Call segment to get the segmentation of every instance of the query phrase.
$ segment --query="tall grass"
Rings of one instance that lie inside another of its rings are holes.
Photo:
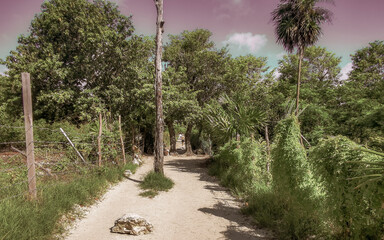
[[[148,197],[152,198],[157,195],[160,191],[167,191],[171,189],[174,185],[174,182],[169,178],[162,174],[151,171],[144,177],[144,178],[142,182],[140,184],[140,188],[147,191],[140,194],[140,195],[144,197]]]
[[[11,240],[52,239],[53,232],[60,232],[62,226],[58,226],[57,222],[62,215],[68,212],[73,208],[75,204],[84,205],[90,204],[98,198],[106,189],[109,184],[117,182],[122,179],[124,171],[128,169],[132,171],[136,170],[136,165],[128,164],[122,167],[108,166],[88,171],[87,174],[79,175],[67,181],[55,181],[45,182],[38,191],[38,199],[35,201],[29,201],[23,198],[8,199],[0,202],[0,240]]]

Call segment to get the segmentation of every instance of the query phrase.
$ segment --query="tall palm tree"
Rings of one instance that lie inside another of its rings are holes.
[[[281,0],[278,6],[272,13],[272,20],[275,26],[275,31],[277,38],[277,43],[281,44],[291,54],[296,47],[297,51],[297,54],[299,58],[296,105],[296,116],[298,113],[300,89],[301,73],[301,68],[304,51],[306,47],[316,43],[322,33],[321,24],[325,22],[331,22],[332,14],[329,10],[315,5],[320,2],[334,3],[334,0]]]

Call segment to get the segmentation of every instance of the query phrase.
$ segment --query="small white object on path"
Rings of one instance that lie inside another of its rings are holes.
[[[257,229],[251,224],[251,220],[240,213],[240,204],[225,188],[220,186],[216,179],[208,175],[207,169],[203,166],[207,158],[194,156],[189,157],[181,156],[165,156],[164,167],[165,174],[175,182],[174,187],[168,192],[161,192],[153,199],[145,198],[138,195],[141,191],[137,184],[143,178],[145,174],[153,168],[153,157],[144,159],[144,163],[130,179],[126,179],[114,187],[105,194],[102,201],[91,207],[89,212],[85,218],[79,221],[69,233],[67,240],[124,240],[128,239],[141,240],[181,240],[188,240],[237,239],[241,240],[250,239],[273,239],[271,232],[263,229]],[[155,229],[150,234],[138,236],[130,236],[123,234],[110,233],[110,229],[114,224],[115,220],[128,212],[139,214],[151,223]]]

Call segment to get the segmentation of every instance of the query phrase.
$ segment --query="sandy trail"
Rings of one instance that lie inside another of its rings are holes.
[[[139,195],[140,191],[138,184],[145,174],[153,168],[153,157],[145,159],[145,163],[134,175],[115,186],[105,194],[102,201],[96,205],[92,206],[86,217],[80,221],[76,225],[70,232],[66,240],[87,240],[144,239],[166,240],[213,239],[271,239],[269,232],[261,229],[256,229],[250,224],[250,220],[240,213],[239,202],[224,188],[219,185],[215,178],[208,175],[205,165],[206,157],[187,157],[182,155],[175,157],[169,156],[165,157],[164,168],[166,175],[175,181],[175,187],[168,192],[162,192],[153,199],[144,198]],[[126,213],[135,213],[141,215],[154,225],[154,232],[148,235],[136,236],[110,233],[110,229],[113,225],[115,220]]]

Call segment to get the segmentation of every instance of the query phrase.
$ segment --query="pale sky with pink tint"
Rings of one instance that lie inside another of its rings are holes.
[[[197,28],[204,28],[210,30],[213,34],[213,39],[218,47],[222,47],[228,44],[231,54],[235,56],[249,54],[268,57],[270,67],[276,67],[278,61],[285,53],[282,47],[275,43],[274,27],[270,20],[270,14],[277,5],[280,0],[164,0],[165,34],[178,34],[184,30],[193,30]],[[323,25],[323,35],[317,44],[343,58],[340,66],[346,73],[350,65],[350,54],[376,40],[384,40],[384,0],[335,0],[335,5],[322,4],[334,13],[333,23]],[[17,45],[17,37],[21,34],[26,34],[31,21],[35,14],[39,13],[43,0],[0,0],[0,58],[5,58]],[[155,35],[155,9],[153,0],[112,0],[118,4],[121,12],[126,15],[132,15],[135,28],[137,34]],[[5,67],[0,65],[0,72],[4,71]]]

